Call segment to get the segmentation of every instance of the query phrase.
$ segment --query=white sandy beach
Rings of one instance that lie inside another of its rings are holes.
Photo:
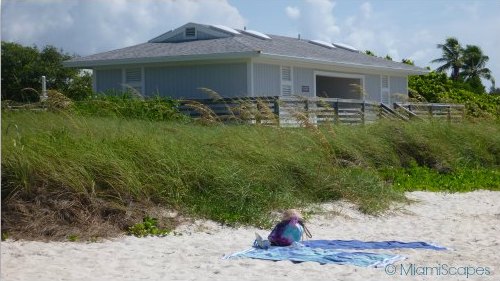
[[[408,197],[418,202],[398,208],[380,217],[362,215],[345,202],[325,206],[332,211],[315,217],[307,224],[315,239],[335,239],[373,241],[395,240],[404,241],[426,241],[450,248],[446,251],[420,250],[389,250],[381,251],[407,256],[406,260],[394,264],[408,266],[412,264],[422,267],[434,266],[488,268],[490,274],[478,276],[448,275],[407,276],[398,274],[388,275],[383,268],[365,268],[347,265],[322,265],[311,262],[296,264],[287,261],[277,262],[247,259],[223,260],[222,256],[249,248],[254,238],[254,231],[267,236],[268,231],[251,228],[231,228],[208,222],[198,222],[194,225],[183,225],[177,230],[183,234],[176,236],[142,238],[126,237],[95,243],[8,241],[1,243],[1,281],[28,280],[227,280],[500,280],[500,192],[480,191],[464,194],[453,194],[418,192],[407,193]]]

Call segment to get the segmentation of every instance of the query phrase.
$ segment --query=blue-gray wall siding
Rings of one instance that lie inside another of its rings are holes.
[[[177,98],[207,98],[197,87],[207,87],[216,91],[224,97],[247,96],[247,67],[245,63],[232,63],[227,64],[188,66],[150,67],[145,67],[145,95],[154,95],[158,89],[159,95],[171,96]],[[253,67],[254,77],[254,96],[271,96],[280,95],[281,81],[279,65],[255,63]],[[312,97],[314,96],[314,69],[293,67],[293,82],[294,94]],[[111,89],[122,90],[122,69],[106,69],[104,70],[96,70],[96,91],[101,92]],[[380,75],[365,74],[365,90],[367,94],[365,99],[380,102]],[[390,76],[390,91],[392,95],[397,94],[407,95],[407,77]],[[308,89],[310,92],[301,92]]]
[[[254,64],[253,68],[254,78],[254,96],[280,96],[281,85],[280,74],[281,69],[279,65],[265,64]]]
[[[232,63],[228,64],[197,65],[187,66],[145,67],[145,95],[153,95],[158,94],[162,96],[169,96],[175,98],[191,98],[195,99],[202,98],[210,98],[198,88],[202,87],[209,88],[215,91],[220,95],[224,97],[228,97],[247,96],[247,67],[246,63]]]
[[[295,95],[300,95],[306,97],[315,97],[314,88],[314,70],[312,69],[295,67],[293,70],[293,82],[294,86],[293,87]]]
[[[95,70],[96,72],[96,84],[95,82],[96,88],[96,92],[103,92],[109,90],[116,90],[121,91],[122,89],[122,70],[120,69],[109,69],[105,70]]]
[[[366,75],[365,78],[365,86],[366,100],[374,101],[376,102],[380,102],[381,98],[381,79],[380,75]]]
[[[407,77],[403,77],[391,76],[390,79],[390,92],[392,96],[391,100],[394,102],[401,101],[402,101],[403,97],[401,96],[406,96],[408,95],[407,84]]]
[[[256,63],[253,68],[254,70],[254,92],[255,96],[271,96],[280,94],[281,81],[280,78],[280,66],[278,65]],[[317,69],[294,67],[293,70],[293,94],[309,97],[315,97],[314,88],[315,78],[314,73]],[[381,94],[381,76],[377,74],[369,74],[355,73],[358,74],[364,75],[364,89],[366,93],[366,100],[380,102]],[[399,93],[400,94],[407,94],[407,78],[405,77],[390,76],[390,86],[391,94]],[[327,72],[329,71],[321,70],[323,72]],[[337,71],[330,71],[335,73]]]

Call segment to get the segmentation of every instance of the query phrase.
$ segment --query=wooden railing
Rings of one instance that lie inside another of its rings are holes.
[[[387,105],[383,103],[380,104],[381,114],[382,116],[380,117],[391,119],[398,119],[402,120],[407,121],[409,120],[409,116],[404,116],[406,115],[402,114],[395,109],[397,108],[394,109]]]
[[[361,124],[373,122],[379,119],[379,103],[348,99],[324,98],[279,98],[280,109],[279,114],[281,124],[293,125],[297,119],[297,114],[306,114],[312,123],[319,124],[328,123]]]
[[[461,104],[449,104],[427,103],[403,103],[401,104],[395,104],[395,107],[398,107],[404,109],[412,114],[416,117],[423,119],[444,119],[450,122],[457,122],[463,120],[465,115],[465,106]]]
[[[178,109],[183,113],[194,118],[207,118],[207,116],[216,118],[223,122],[230,121],[238,121],[251,123],[268,124],[275,124],[279,123],[278,117],[280,112],[279,105],[279,97],[261,97],[257,98],[251,97],[246,97],[244,98],[232,98],[210,99],[201,99],[181,100]]]
[[[298,126],[302,123],[307,122],[314,124],[332,123],[337,124],[364,124],[374,122],[382,118],[404,120],[434,118],[445,119],[451,121],[458,121],[464,118],[465,109],[464,105],[446,104],[395,103],[393,108],[384,104],[367,101],[348,99],[324,98],[280,97],[251,97],[246,98],[227,98],[212,100],[189,100],[181,101],[180,111],[194,118],[205,118],[209,113],[223,122],[235,120],[241,122],[287,126]]]
[[[452,122],[458,122],[463,120],[465,116],[465,106],[460,104],[414,103],[394,103],[393,107],[380,103],[350,99],[322,98],[284,97],[273,96],[269,97],[255,97],[208,99],[181,100],[178,108],[180,112],[194,118],[204,118],[211,119],[217,122],[237,122],[286,126],[297,126],[306,121],[313,124],[333,123],[338,124],[364,124],[373,122],[382,118],[408,121],[412,119],[442,119]],[[12,105],[4,102],[1,108],[11,110],[46,110],[46,106],[39,103],[23,105]]]

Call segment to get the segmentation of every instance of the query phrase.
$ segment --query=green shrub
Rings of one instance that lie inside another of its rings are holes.
[[[75,102],[74,109],[77,114],[88,116],[109,117],[117,117],[131,119],[137,119],[153,121],[180,120],[186,120],[188,119],[177,110],[178,102],[170,98],[157,96],[151,98],[143,99],[134,96],[132,92],[125,92],[125,93],[113,91],[108,92],[91,97],[84,100]]]
[[[159,228],[158,225],[158,219],[147,216],[143,218],[143,222],[141,223],[134,224],[134,225],[128,228],[128,234],[131,235],[138,237],[153,236],[165,236],[169,234],[171,230]]]
[[[458,103],[466,105],[466,112],[468,116],[476,118],[500,118],[500,96],[496,95],[492,95],[485,93],[477,93],[475,88],[466,82],[460,81],[454,81],[447,77],[445,73],[432,72],[426,75],[414,76],[409,76],[408,84],[410,96],[420,101],[425,101],[433,103]]]
[[[496,189],[498,170],[500,163],[500,128],[498,121],[452,124],[444,122],[383,122],[362,126],[342,126],[311,128],[281,128],[260,126],[228,125],[201,126],[194,123],[169,122],[105,117],[91,117],[66,113],[36,112],[4,112],[2,118],[2,200],[2,223],[18,221],[20,219],[5,220],[20,199],[35,203],[39,196],[46,198],[82,198],[73,207],[109,204],[113,212],[103,211],[103,220],[123,216],[134,202],[143,202],[175,209],[189,216],[207,218],[232,225],[243,223],[270,227],[272,211],[290,208],[303,208],[312,204],[344,199],[357,204],[362,211],[375,214],[386,209],[392,202],[404,200],[403,190],[412,190],[411,186],[420,179],[425,183],[433,183],[428,189],[457,191],[479,189]],[[148,230],[145,224],[133,228],[138,234]],[[459,185],[461,177],[467,181],[463,189]],[[416,185],[414,189],[425,189]]]

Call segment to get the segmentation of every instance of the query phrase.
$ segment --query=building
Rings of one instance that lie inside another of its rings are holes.
[[[343,44],[273,35],[267,35],[253,30],[237,30],[224,26],[189,23],[165,33],[142,44],[70,60],[64,63],[68,67],[93,69],[93,86],[95,91],[120,90],[132,87],[145,96],[157,95],[188,99],[209,98],[199,88],[210,88],[224,97],[252,97],[275,96],[284,97],[298,95],[306,97],[321,97],[363,100],[391,104],[398,98],[407,94],[408,75],[418,75],[428,73],[426,69],[367,55],[350,46]]]

